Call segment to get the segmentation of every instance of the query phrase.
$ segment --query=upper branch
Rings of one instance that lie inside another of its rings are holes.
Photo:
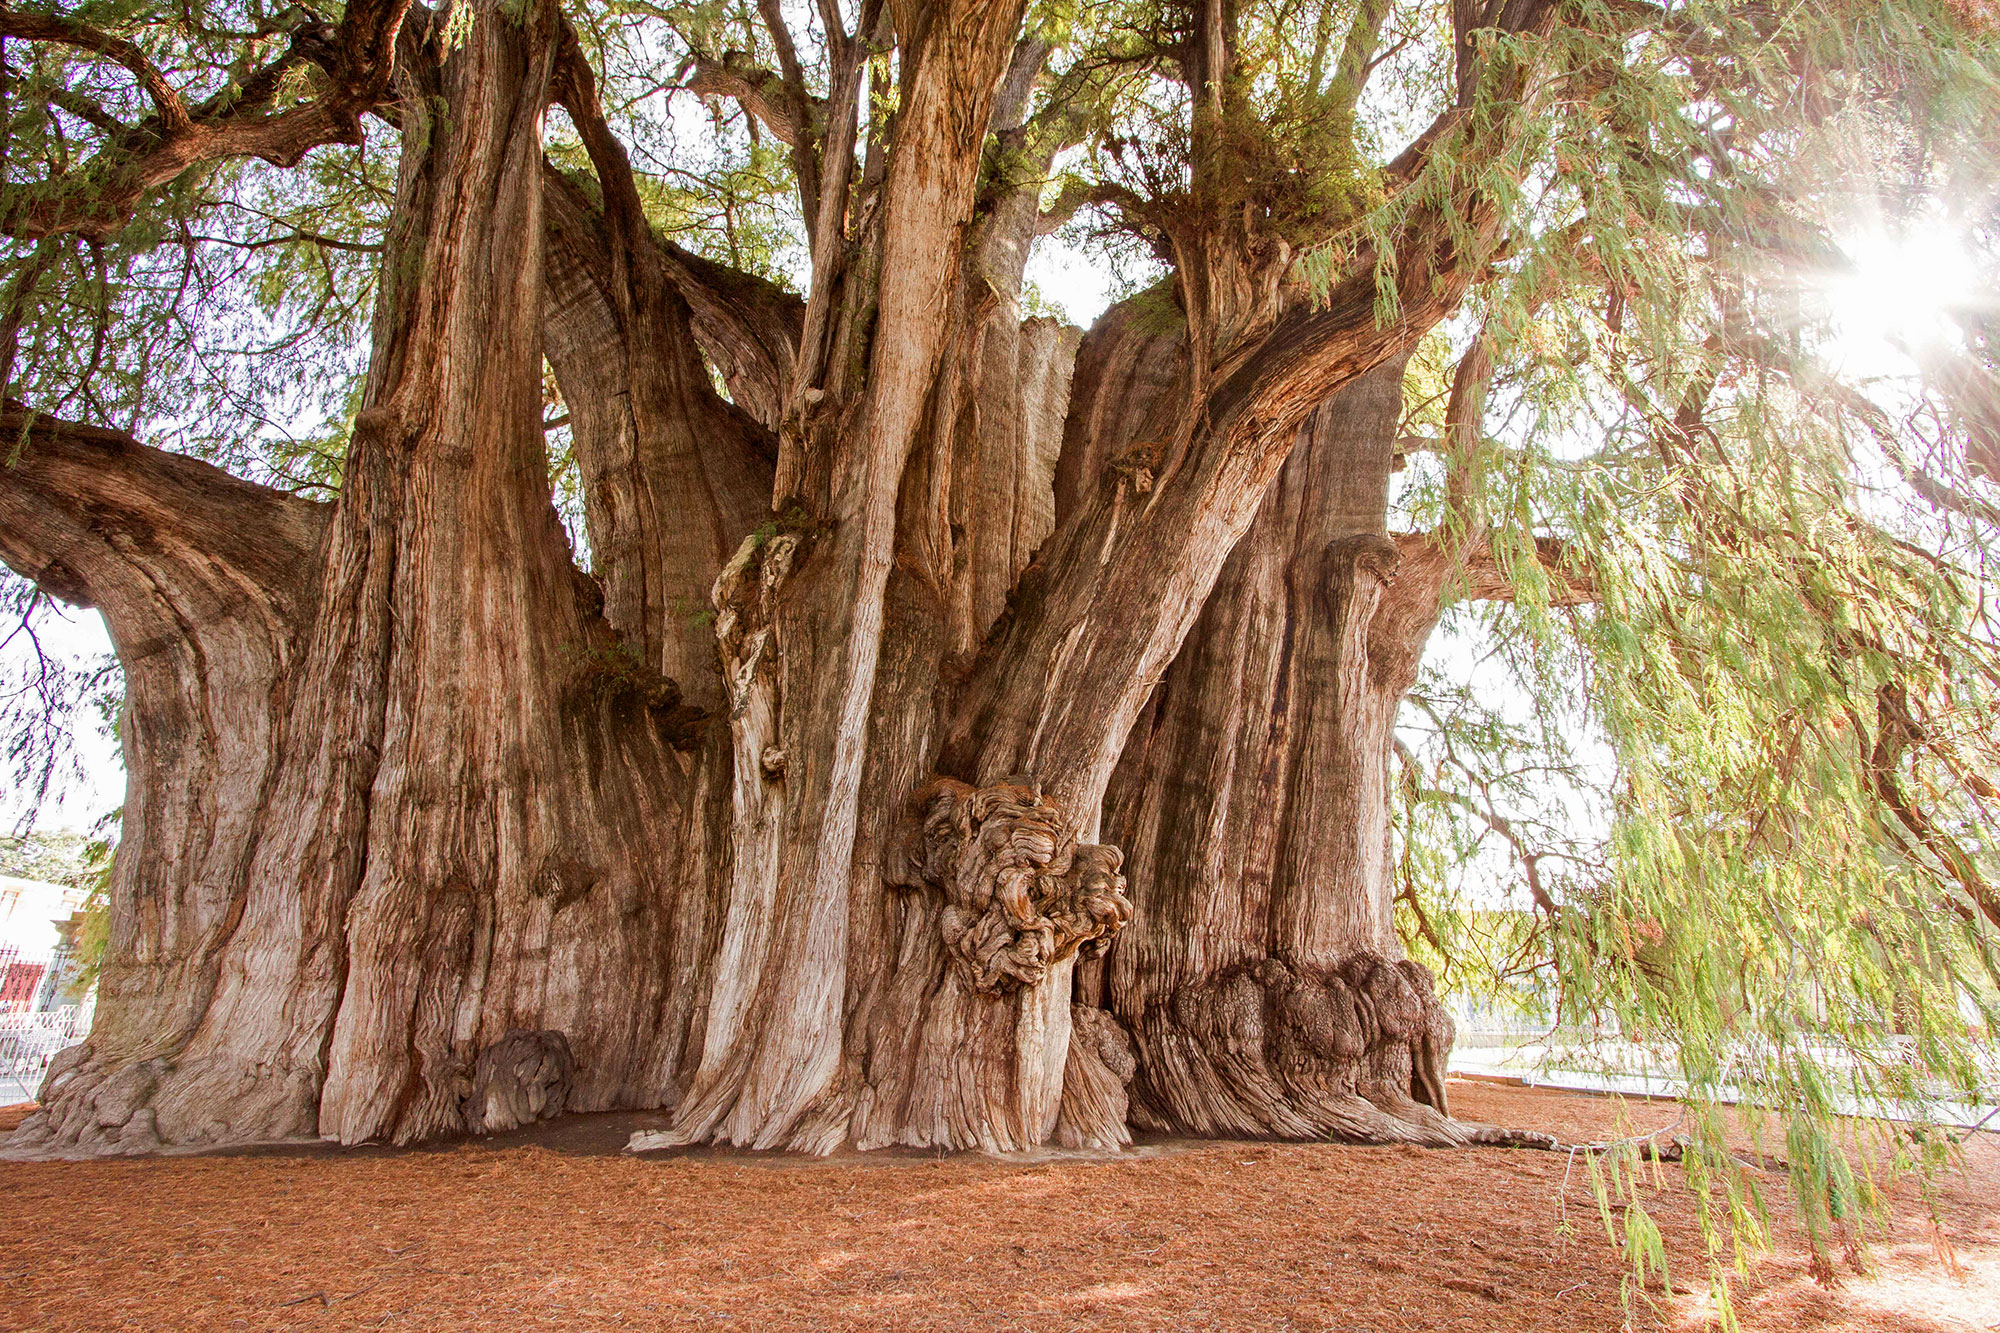
[[[659,259],[693,312],[703,352],[721,371],[738,401],[767,427],[776,425],[781,398],[789,381],[803,325],[803,301],[768,281],[698,255],[653,234],[646,216],[628,155],[604,117],[593,72],[569,24],[564,23],[552,93],[577,127],[601,187],[604,219],[630,273],[653,257]],[[547,168],[552,195],[588,212],[589,206],[553,168]]]
[[[779,139],[796,150],[811,148],[811,128],[816,107],[824,107],[823,99],[814,98],[779,74],[756,65],[745,53],[731,50],[718,59],[697,54],[695,58],[695,73],[685,86],[697,95],[726,97],[736,101]]]
[[[154,103],[162,125],[171,131],[186,129],[191,123],[185,104],[151,60],[135,44],[70,17],[54,14],[25,14],[0,7],[0,36],[55,43],[105,56],[128,69]]]
[[[250,602],[276,609],[280,618],[294,624],[311,601],[328,507],[241,479],[199,460],[152,448],[121,432],[36,414],[10,400],[0,407],[0,431],[12,460],[0,473],[0,559],[54,597],[105,611],[122,656],[141,651],[161,633],[196,632],[204,623],[220,623]],[[178,608],[172,617],[161,616],[162,602]]]
[[[1510,57],[1474,63],[1469,75],[1504,114],[1475,115],[1465,101],[1442,114],[1385,169],[1386,184],[1406,193],[1431,172],[1451,172],[1450,189],[1430,181],[1393,228],[1383,249],[1361,246],[1344,275],[1317,303],[1293,292],[1267,338],[1228,365],[1211,405],[1212,418],[1243,411],[1267,438],[1283,439],[1309,411],[1350,380],[1410,345],[1413,335],[1446,318],[1503,249],[1503,217],[1480,175],[1505,159],[1537,114],[1526,99],[1539,67]],[[1495,0],[1496,13],[1481,25],[1517,35],[1545,35],[1556,21],[1560,0]],[[1379,318],[1380,275],[1392,276],[1399,319],[1388,323]]]
[[[1567,558],[1570,547],[1562,539],[1545,536],[1534,538],[1534,559],[1549,584],[1548,604],[1554,607],[1567,607],[1587,604],[1597,600],[1595,580],[1571,567]],[[1459,595],[1468,600],[1515,601],[1519,593],[1519,583],[1495,556],[1490,542],[1480,541],[1460,555],[1459,568],[1464,580]],[[1396,534],[1393,539],[1407,563],[1414,563],[1436,548],[1436,537],[1426,533]]]
[[[328,143],[360,143],[360,117],[389,96],[398,34],[413,0],[355,0],[337,25],[310,22],[292,30],[288,50],[232,87],[191,107],[136,45],[64,15],[29,15],[0,10],[0,35],[54,43],[102,54],[131,70],[156,107],[155,114],[134,126],[112,131],[84,163],[36,185],[11,185],[0,193],[0,233],[25,240],[70,233],[101,239],[123,228],[149,192],[203,163],[234,157],[257,157],[280,166],[293,166],[312,148]],[[287,73],[305,62],[323,75],[314,96],[287,109],[271,112]],[[103,129],[108,115],[83,117]]]

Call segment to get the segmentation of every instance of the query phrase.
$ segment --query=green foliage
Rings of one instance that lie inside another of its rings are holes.
[[[1995,235],[1993,36],[1931,5],[1840,7],[1775,15],[1696,5],[1678,11],[1709,55],[1665,35],[1586,61],[1588,34],[1558,33],[1596,77],[1552,102],[1536,162],[1495,189],[1526,239],[1479,294],[1450,347],[1492,338],[1499,366],[1474,453],[1447,459],[1442,405],[1452,352],[1437,343],[1418,350],[1405,430],[1419,441],[1399,489],[1403,521],[1445,535],[1491,523],[1495,561],[1512,575],[1514,603],[1450,612],[1445,645],[1407,711],[1400,801],[1401,925],[1414,950],[1470,995],[1507,976],[1519,1002],[1553,1025],[1566,1062],[1628,1068],[1641,1057],[1688,1089],[1686,1181],[1700,1196],[1715,1308],[1729,1318],[1728,1281],[1767,1232],[1754,1181],[1724,1149],[1731,1112],[1752,1134],[1773,1136],[1789,1170],[1790,1203],[1821,1250],[1859,1247],[1887,1174],[1946,1160],[1952,1107],[2000,1095],[1991,1039],[2000,1005],[2000,934],[1982,906],[2000,872],[2000,813],[1985,775],[2000,768],[2000,642],[1989,606],[1998,510],[1963,395],[1985,370],[1933,374],[1939,357],[1979,358],[1978,313],[1908,356],[1921,375],[1845,383],[1823,364],[1839,351],[1825,293],[1842,268],[1844,237],[1947,215],[1992,283]],[[1606,1163],[1607,1223],[1643,1282],[1655,1268],[1639,1190]],[[1588,604],[1557,608],[1539,539],[1594,593]],[[1374,216],[1358,223],[1351,250],[1394,231]],[[1468,184],[1449,160],[1432,168],[1454,190]],[[1389,222],[1409,216],[1415,196],[1391,202]],[[1844,1118],[1884,1110],[1915,1124]],[[1530,865],[1551,905],[1530,901]]]
[[[0,875],[84,889],[96,888],[101,879],[104,862],[108,861],[108,848],[101,842],[74,832],[36,830],[22,835],[0,835]]]

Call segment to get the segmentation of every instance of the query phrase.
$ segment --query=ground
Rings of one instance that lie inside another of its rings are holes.
[[[1559,1153],[1238,1143],[1156,1144],[1112,1160],[878,1157],[820,1162],[719,1153],[637,1159],[615,1151],[642,1116],[580,1117],[520,1136],[422,1151],[304,1149],[77,1163],[0,1163],[0,1327],[9,1330],[451,1329],[1042,1330],[1621,1330],[1628,1320],[1619,1285],[1626,1268],[1606,1239],[1582,1160]],[[1845,1262],[1829,1288],[1812,1281],[1805,1252],[1788,1228],[1746,1285],[1738,1306],[1746,1330],[2000,1331],[2000,1136],[1970,1143],[1963,1168],[1938,1184],[1942,1246],[1913,1185],[1900,1188],[1890,1233],[1871,1238],[1864,1272]],[[1571,1141],[1671,1123],[1674,1106],[1453,1080],[1454,1111],[1491,1122],[1550,1130]],[[1650,1207],[1662,1219],[1678,1282],[1701,1286],[1693,1204],[1670,1168]],[[1710,1323],[1702,1298],[1655,1292],[1631,1310],[1632,1328],[1701,1329]]]

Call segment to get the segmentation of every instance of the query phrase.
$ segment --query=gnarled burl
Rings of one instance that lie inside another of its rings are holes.
[[[893,882],[912,888],[927,888],[944,896],[941,924],[944,941],[977,990],[993,993],[1042,981],[1052,965],[1086,949],[1099,955],[1133,913],[1120,872],[1123,854],[1114,846],[1077,843],[1061,811],[1030,786],[1010,781],[981,788],[942,777],[922,788],[913,802],[918,817],[902,851],[902,872]]]

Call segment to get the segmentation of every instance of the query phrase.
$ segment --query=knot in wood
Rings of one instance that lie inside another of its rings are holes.
[[[1154,442],[1139,442],[1110,460],[1106,466],[1114,481],[1129,481],[1136,494],[1147,494],[1152,489],[1165,452],[1164,445]]]
[[[1414,1101],[1448,1114],[1443,1074],[1454,1034],[1452,1020],[1435,995],[1429,971],[1413,961],[1359,949],[1330,964],[1272,957],[1237,965],[1175,990],[1156,1022],[1180,1034],[1191,1049],[1211,1052],[1191,1068],[1194,1096],[1217,1105],[1286,1107],[1325,1117],[1323,1129],[1358,1135],[1358,1127],[1342,1128],[1342,1099],[1360,1098],[1397,1117]]]
[[[1401,562],[1401,553],[1394,540],[1382,534],[1360,533],[1337,538],[1328,544],[1325,554],[1330,582],[1341,584],[1365,576],[1385,584],[1394,580]]]
[[[506,1131],[562,1114],[576,1078],[577,1064],[566,1035],[560,1031],[511,1029],[481,1052],[476,1062],[471,1091],[463,1106],[467,1130],[476,1135]]]
[[[893,883],[934,892],[942,897],[941,928],[947,948],[977,990],[996,993],[1038,983],[1054,965],[1087,947],[1099,950],[1132,916],[1118,847],[1077,843],[1065,812],[1029,785],[1011,781],[980,787],[941,777],[920,790],[912,802],[916,818],[906,833]]]

